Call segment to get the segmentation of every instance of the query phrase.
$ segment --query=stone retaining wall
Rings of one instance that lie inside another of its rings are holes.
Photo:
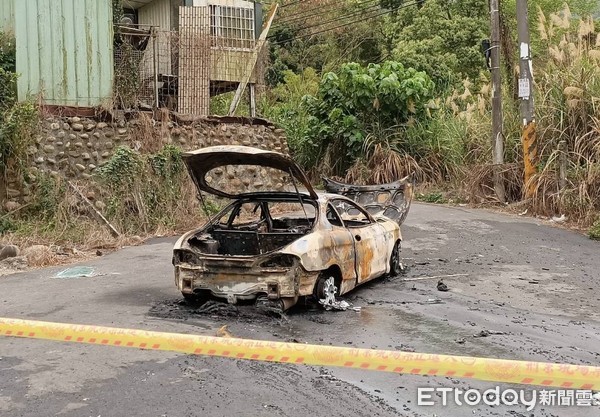
[[[43,121],[35,145],[30,146],[28,150],[30,161],[29,174],[35,177],[40,171],[55,176],[62,176],[68,179],[91,179],[96,170],[108,162],[118,146],[127,145],[142,152],[152,147],[156,150],[166,144],[173,144],[179,146],[185,151],[213,145],[245,145],[285,153],[289,152],[284,131],[263,120],[239,118],[210,118],[178,123],[173,121],[159,122],[146,117],[125,122],[106,123],[85,118],[74,117],[70,118],[50,118]],[[242,173],[230,170],[215,170],[215,183],[226,183],[228,190],[245,189],[260,189],[268,185],[282,187],[282,177],[263,169],[255,169]],[[20,184],[8,175],[4,199],[28,202],[30,193],[28,184]]]

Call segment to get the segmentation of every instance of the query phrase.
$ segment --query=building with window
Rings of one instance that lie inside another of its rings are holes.
[[[114,22],[113,0],[0,0],[0,30],[14,31],[17,48],[17,70],[20,74],[18,87],[20,100],[36,95],[48,106],[83,108],[111,106],[128,110],[166,107],[184,114],[209,115],[210,97],[235,90],[250,74],[248,91],[253,91],[253,87],[262,77],[260,66],[255,67],[257,38],[262,30],[262,5],[253,1],[237,0],[123,0],[123,15],[119,14],[119,21]]]
[[[244,50],[252,49],[254,47],[257,34],[255,24],[255,14],[254,3],[245,1],[241,1],[235,6],[229,6],[212,4],[208,5],[210,16],[210,24],[211,34],[215,40],[214,46],[220,45],[229,48],[234,48]]]

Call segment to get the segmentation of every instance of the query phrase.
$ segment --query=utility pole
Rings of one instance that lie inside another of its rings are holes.
[[[506,200],[504,182],[504,178],[502,174],[502,166],[504,162],[504,152],[502,128],[503,124],[502,108],[501,85],[502,81],[500,65],[500,30],[499,7],[499,0],[490,0],[491,30],[490,52],[492,83],[492,135],[493,177],[494,189],[498,200],[503,204]]]
[[[528,13],[527,0],[516,0],[516,8],[519,51],[519,88],[518,94],[520,101],[520,110],[523,124],[522,139],[524,166],[524,194],[525,198],[532,198],[535,188],[531,178],[537,173],[538,156],[533,91],[533,79],[530,48],[530,36],[528,22]]]

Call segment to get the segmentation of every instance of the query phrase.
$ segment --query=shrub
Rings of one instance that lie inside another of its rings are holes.
[[[600,219],[596,220],[590,228],[588,232],[588,234],[590,238],[596,240],[600,240]]]
[[[142,154],[126,146],[117,147],[112,158],[102,167],[98,169],[98,177],[108,199],[106,214],[123,232],[137,234],[142,232],[147,233],[163,228],[172,229],[178,225],[185,224],[198,219],[200,212],[195,198],[196,192],[191,181],[187,178],[180,148],[169,144],[154,154]]]
[[[260,107],[262,115],[285,129],[290,150],[296,160],[302,165],[307,167],[314,163],[317,158],[315,147],[306,140],[309,126],[308,121],[309,115],[303,103],[304,95],[316,95],[319,85],[319,78],[315,70],[307,67],[302,73],[296,74],[288,70],[283,72],[283,81],[269,92],[268,96],[261,103]]]
[[[18,102],[17,93],[17,76],[15,72],[15,43],[12,37],[0,32],[0,171],[5,172],[9,167],[19,171],[25,164],[27,157],[27,148],[33,143],[34,130],[38,121],[38,108],[33,102]]]
[[[312,163],[316,164],[317,160],[328,159],[332,172],[338,175],[346,171],[358,158],[368,157],[369,147],[365,147],[366,139],[369,135],[379,136],[378,132],[384,132],[393,127],[400,129],[426,117],[426,106],[432,97],[434,84],[426,74],[404,66],[398,62],[388,61],[381,64],[371,64],[365,67],[355,63],[344,64],[337,73],[330,72],[322,76],[317,95],[305,97],[304,101],[308,114],[308,131],[305,140],[308,145],[316,149]]]

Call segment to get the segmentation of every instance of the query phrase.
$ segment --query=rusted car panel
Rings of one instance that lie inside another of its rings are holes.
[[[265,300],[276,302],[283,309],[291,307],[301,297],[315,297],[319,299],[343,294],[369,280],[397,270],[399,244],[402,239],[398,222],[382,216],[374,217],[357,203],[341,195],[315,192],[303,173],[289,157],[271,152],[236,146],[218,146],[185,154],[184,159],[199,190],[221,195],[201,180],[211,168],[232,163],[241,165],[248,164],[272,167],[291,174],[308,191],[244,193],[237,195],[226,193],[235,200],[202,227],[184,234],[174,246],[175,284],[186,298],[216,296],[234,304],[248,299],[262,304]]]
[[[329,192],[343,195],[357,202],[367,210],[372,216],[384,216],[398,222],[398,224],[402,224],[407,217],[414,194],[414,186],[415,180],[412,174],[400,180],[392,183],[385,184],[361,186],[341,183],[327,178],[323,178],[325,189]]]
[[[215,146],[204,148],[189,152],[183,153],[183,158],[192,178],[200,191],[204,191],[221,197],[230,198],[237,198],[243,195],[228,193],[217,189],[208,184],[207,175],[212,169],[228,165],[253,165],[273,168],[284,172],[295,178],[308,192],[313,199],[317,198],[316,193],[302,169],[288,156],[275,152],[258,149],[244,146],[225,146]]]

